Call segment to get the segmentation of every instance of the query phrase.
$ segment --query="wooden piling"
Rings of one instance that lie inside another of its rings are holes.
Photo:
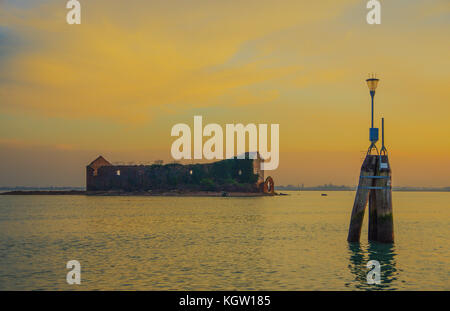
[[[373,155],[367,155],[362,165],[361,170],[359,182],[356,194],[350,221],[348,236],[348,242],[359,242],[360,238],[361,231],[365,210],[369,197],[369,193],[373,183],[373,178],[366,178],[366,177],[375,175],[376,170],[377,158],[379,156]]]
[[[376,176],[379,177],[374,180],[374,189],[371,190],[370,197],[374,197],[369,201],[369,210],[374,212],[369,214],[369,240],[384,243],[394,243],[394,237],[393,220],[392,199],[391,171],[387,154],[378,157],[377,162]]]
[[[352,212],[348,236],[348,242],[359,242],[364,215],[367,202],[369,203],[369,221],[368,240],[384,243],[394,243],[394,238],[392,204],[391,171],[387,155],[367,155],[361,168],[361,172]]]
[[[377,209],[376,200],[377,192],[373,189],[371,189],[369,193],[369,210],[368,231],[368,240],[371,241],[376,241],[377,239]],[[377,180],[379,179],[374,179],[372,185],[374,186],[378,183]]]

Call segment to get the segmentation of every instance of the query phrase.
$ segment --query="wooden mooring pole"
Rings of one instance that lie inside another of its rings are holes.
[[[368,237],[369,241],[374,241],[384,243],[393,243],[394,241],[392,202],[391,172],[387,155],[372,155],[368,154],[365,159],[361,168],[361,172],[352,212],[349,229],[348,238],[348,242],[359,242],[366,205],[369,201],[369,228]]]
[[[369,210],[373,211],[374,215],[369,213],[369,240],[385,243],[394,243],[392,200],[391,171],[387,155],[382,155],[377,157],[378,159],[376,175],[378,178],[374,179],[374,189],[371,190],[370,196],[375,198],[369,202]],[[375,224],[375,226],[370,226],[371,222]]]
[[[366,206],[369,201],[369,221],[368,240],[385,243],[394,243],[392,200],[391,171],[387,154],[387,150],[384,143],[384,118],[382,118],[382,147],[379,152],[376,146],[378,139],[378,128],[374,128],[374,98],[379,79],[372,75],[366,81],[370,91],[371,99],[371,127],[369,130],[369,137],[371,144],[361,168],[361,171],[350,221],[348,236],[348,242],[359,242]],[[377,150],[376,156],[371,154],[371,150]]]
[[[375,175],[377,157],[372,155],[367,155],[362,165],[360,177],[352,212],[351,217],[348,235],[348,242],[359,242],[360,238],[361,231],[365,210],[369,197],[370,188],[372,185],[372,179],[366,177]]]

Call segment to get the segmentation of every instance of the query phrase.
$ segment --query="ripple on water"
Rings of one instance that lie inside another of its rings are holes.
[[[0,290],[67,290],[74,289],[66,284],[66,262],[76,258],[82,265],[82,290],[137,289],[204,290],[394,290],[398,289],[449,290],[449,212],[447,207],[450,197],[449,193],[394,193],[394,203],[396,244],[390,245],[367,242],[367,228],[363,229],[361,244],[349,244],[345,241],[353,198],[352,192],[336,192],[325,201],[313,191],[284,197],[250,198],[94,197],[72,196],[0,196]],[[366,280],[367,270],[366,264],[370,260],[379,260],[382,271],[382,283],[376,286],[368,285]],[[427,202],[426,212],[422,207]]]

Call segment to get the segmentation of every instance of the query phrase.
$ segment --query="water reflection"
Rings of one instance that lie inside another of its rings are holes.
[[[353,202],[354,194],[335,192],[325,200],[315,192],[265,198],[124,197],[44,196],[0,196],[0,290],[74,290],[67,282],[65,265],[69,259],[78,259],[82,266],[82,284],[79,290],[354,290],[400,289],[405,290],[450,290],[448,267],[450,255],[448,217],[436,217],[448,214],[449,193],[397,193],[395,198],[404,197],[397,205],[397,220],[402,219],[395,245],[370,243],[364,237],[362,243],[348,244],[343,235],[348,224],[348,207]],[[372,258],[381,262],[382,285],[368,285],[366,281],[367,269],[366,265]],[[423,211],[424,202],[428,204],[427,213]]]
[[[364,257],[364,252],[361,247],[360,243],[349,243],[348,246],[349,246],[350,262],[348,266],[351,272],[355,277],[356,287],[360,288],[359,284],[364,284],[366,281],[366,268],[365,263],[368,261]]]
[[[352,285],[358,289],[371,290],[395,290],[398,276],[395,257],[397,256],[394,244],[386,244],[374,242],[368,242],[367,246],[359,243],[348,243],[349,253],[349,268],[351,272],[355,277],[354,281]],[[366,265],[369,260],[378,260],[381,266],[381,284],[375,285],[367,284],[367,274],[369,270]]]

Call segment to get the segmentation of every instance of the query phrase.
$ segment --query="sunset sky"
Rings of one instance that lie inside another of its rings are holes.
[[[85,186],[85,166],[100,154],[112,162],[152,162],[158,158],[170,163],[171,127],[177,123],[193,124],[193,115],[202,115],[204,123],[276,123],[280,124],[280,164],[278,170],[269,172],[278,184],[304,184],[308,186],[326,183],[356,185],[363,156],[369,145],[370,97],[365,81],[369,73],[376,72],[381,80],[375,98],[375,122],[381,128],[381,116],[385,117],[387,146],[393,173],[393,186],[450,186],[450,0],[408,0],[382,1],[381,25],[367,25],[365,0],[320,1],[146,0],[82,0],[82,25],[66,24],[66,0],[24,1],[0,0],[0,186]]]

